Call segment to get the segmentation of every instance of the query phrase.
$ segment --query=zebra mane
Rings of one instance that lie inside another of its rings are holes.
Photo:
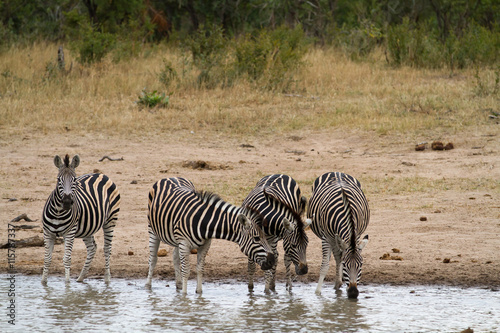
[[[258,225],[262,227],[267,227],[269,224],[268,220],[257,210],[247,205],[247,206],[242,207],[252,215],[252,216],[249,217],[254,217]]]
[[[203,202],[205,203],[222,201],[224,200],[216,194],[208,191],[195,191],[196,196]]]
[[[70,163],[69,155],[67,153],[64,158],[64,162],[63,160],[65,167],[69,167]]]
[[[344,201],[350,210],[349,218],[349,223],[350,221],[349,227],[351,232],[350,235],[350,248],[353,250],[357,249],[356,248],[356,232],[355,225],[353,219],[353,213],[352,209],[350,209],[350,203],[348,199],[348,197],[345,193],[344,189],[341,185],[340,189],[342,193],[342,195],[346,200]]]
[[[270,198],[277,201],[281,204],[287,208],[292,215],[294,219],[297,223],[298,232],[300,237],[300,239],[305,239],[304,221],[303,220],[301,214],[300,214],[293,209],[290,205],[279,198],[267,194],[265,188],[263,188],[263,192],[265,196],[265,197]]]

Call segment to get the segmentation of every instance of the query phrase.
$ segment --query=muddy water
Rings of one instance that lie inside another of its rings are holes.
[[[345,292],[335,294],[331,284],[325,283],[322,296],[317,296],[314,292],[316,285],[296,283],[292,294],[286,292],[283,284],[277,284],[277,293],[265,295],[262,284],[257,283],[255,293],[249,293],[246,284],[234,281],[219,283],[204,283],[203,295],[195,295],[195,281],[189,281],[187,297],[176,292],[173,281],[154,280],[152,291],[144,288],[145,279],[141,280],[113,279],[109,286],[99,279],[90,279],[85,283],[78,283],[73,280],[67,285],[61,277],[49,276],[48,287],[41,286],[40,276],[29,276],[15,275],[15,298],[9,297],[8,292],[12,286],[7,275],[1,274],[0,279],[1,304],[0,331],[39,332],[47,331],[60,332],[155,332],[201,331],[260,332],[311,332],[459,332],[471,326],[475,332],[500,332],[500,292],[488,289],[429,286],[414,286],[408,287],[377,285],[360,285],[361,292],[358,301],[348,300]],[[15,325],[8,324],[8,308],[11,299],[15,299]]]

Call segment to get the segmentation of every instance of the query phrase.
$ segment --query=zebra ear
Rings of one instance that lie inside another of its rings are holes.
[[[75,155],[72,160],[71,165],[70,163],[70,167],[74,169],[79,166],[80,162],[80,160],[79,155]]]
[[[291,223],[288,219],[284,218],[283,221],[285,228],[287,231],[292,232],[295,230],[296,225],[292,222]]]
[[[359,244],[358,246],[358,250],[360,251],[364,249],[363,248],[367,245],[368,241],[368,235],[366,235]]]
[[[57,154],[54,158],[54,162],[55,166],[59,169],[63,166],[63,163],[61,157],[58,155]]]
[[[237,218],[238,218],[238,222],[241,223],[244,228],[248,230],[251,226],[251,223],[247,217],[243,214],[239,214]]]

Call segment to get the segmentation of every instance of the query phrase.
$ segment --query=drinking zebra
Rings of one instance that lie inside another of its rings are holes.
[[[319,280],[316,293],[320,295],[322,285],[329,268],[329,262],[332,251],[336,262],[336,279],[335,288],[339,290],[344,280],[348,285],[348,298],[357,298],[359,293],[357,287],[361,276],[362,260],[361,251],[368,242],[368,234],[360,241],[360,235],[365,231],[368,224],[370,215],[368,203],[358,180],[351,176],[340,172],[333,172],[324,174],[316,179],[312,188],[312,194],[307,215],[312,222],[311,229],[322,241],[322,261]]]
[[[204,269],[205,258],[211,243],[211,239],[225,239],[237,243],[243,253],[260,265],[263,270],[272,269],[275,259],[263,233],[257,223],[261,218],[258,214],[242,207],[237,207],[226,202],[216,195],[209,192],[198,192],[189,180],[182,178],[169,178],[160,180],[154,184],[149,193],[148,213],[149,243],[150,252],[149,261],[149,269],[146,286],[151,287],[153,271],[157,262],[157,253],[160,241],[174,247],[173,258],[177,289],[182,289],[182,293],[187,294],[187,282],[190,273],[189,254],[192,249],[197,249],[197,293],[202,293],[202,277]]]
[[[104,234],[105,278],[106,283],[110,281],[110,264],[111,246],[114,228],[118,217],[120,202],[120,195],[116,185],[104,174],[88,174],[77,177],[75,171],[80,162],[79,156],[75,155],[70,163],[69,157],[67,154],[63,161],[59,156],[55,156],[54,163],[59,170],[56,187],[50,195],[44,207],[42,220],[45,246],[45,254],[42,278],[42,283],[46,285],[49,267],[51,263],[55,238],[62,236],[64,240],[65,251],[63,259],[65,270],[65,278],[68,283],[70,275],[71,257],[74,238],[82,238],[87,248],[87,258],[77,281],[81,282],[86,276],[96,252],[96,243],[94,239],[94,234],[103,227]]]
[[[281,174],[274,174],[262,178],[255,187],[243,201],[243,206],[256,211],[263,216],[262,228],[276,258],[278,258],[277,243],[282,239],[285,253],[284,258],[286,273],[286,284],[287,290],[291,291],[292,285],[292,277],[290,266],[293,261],[295,267],[295,274],[300,275],[306,274],[308,270],[306,255],[306,250],[308,243],[308,238],[304,230],[305,226],[301,216],[305,210],[307,199],[301,195],[300,189],[294,179],[289,176]],[[277,264],[277,259],[272,268],[265,272],[265,292],[275,291],[275,277]],[[248,285],[249,291],[253,290],[253,279],[255,271],[255,263],[249,257],[248,268],[249,281]]]

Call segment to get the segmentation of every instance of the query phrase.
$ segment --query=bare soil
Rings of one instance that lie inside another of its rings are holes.
[[[415,143],[399,138],[338,131],[318,133],[297,133],[293,136],[239,139],[185,132],[165,135],[158,137],[133,135],[129,138],[95,134],[80,135],[69,132],[64,135],[24,134],[4,133],[0,137],[1,243],[8,242],[8,225],[12,219],[24,213],[37,222],[18,221],[11,225],[38,225],[35,229],[15,231],[17,240],[41,235],[41,213],[46,199],[55,186],[56,169],[53,163],[54,154],[79,154],[81,158],[78,173],[101,172],[106,174],[117,184],[122,196],[121,209],[115,233],[111,266],[112,277],[146,279],[148,267],[147,194],[153,183],[161,178],[180,176],[190,179],[198,189],[214,191],[230,202],[238,205],[261,177],[274,173],[286,173],[296,179],[305,195],[309,198],[313,180],[324,172],[343,171],[360,179],[370,201],[371,219],[367,231],[371,240],[364,250],[363,283],[412,284],[442,284],[500,288],[500,135],[476,133],[446,138],[444,143],[453,142],[455,149],[444,151],[430,150],[431,138],[425,150],[416,152]],[[246,279],[247,259],[233,242],[215,240],[209,252],[205,272],[205,280]],[[44,247],[16,248],[15,269],[22,274],[42,274]],[[314,283],[318,277],[321,260],[321,242],[312,232],[308,230],[309,240],[308,255],[309,273],[296,280]],[[174,278],[170,247],[161,245],[169,254],[159,258],[154,280]],[[72,257],[72,278],[77,278],[86,254],[83,242],[76,240]],[[102,278],[104,261],[102,248],[103,237],[100,231],[96,238],[99,249],[91,269],[90,278]],[[63,245],[56,245],[49,277],[63,274]],[[401,185],[401,191],[385,187],[402,184],[410,179],[429,179],[428,187],[412,189],[412,184]],[[8,272],[7,249],[1,249],[0,273]],[[283,249],[279,248],[278,281],[284,281]],[[327,281],[334,281],[334,270],[332,261]],[[99,160],[106,155],[112,158],[124,158],[119,161]],[[191,278],[194,278],[195,258],[193,254]],[[263,282],[260,270],[257,285]],[[457,186],[442,186],[456,181]]]

